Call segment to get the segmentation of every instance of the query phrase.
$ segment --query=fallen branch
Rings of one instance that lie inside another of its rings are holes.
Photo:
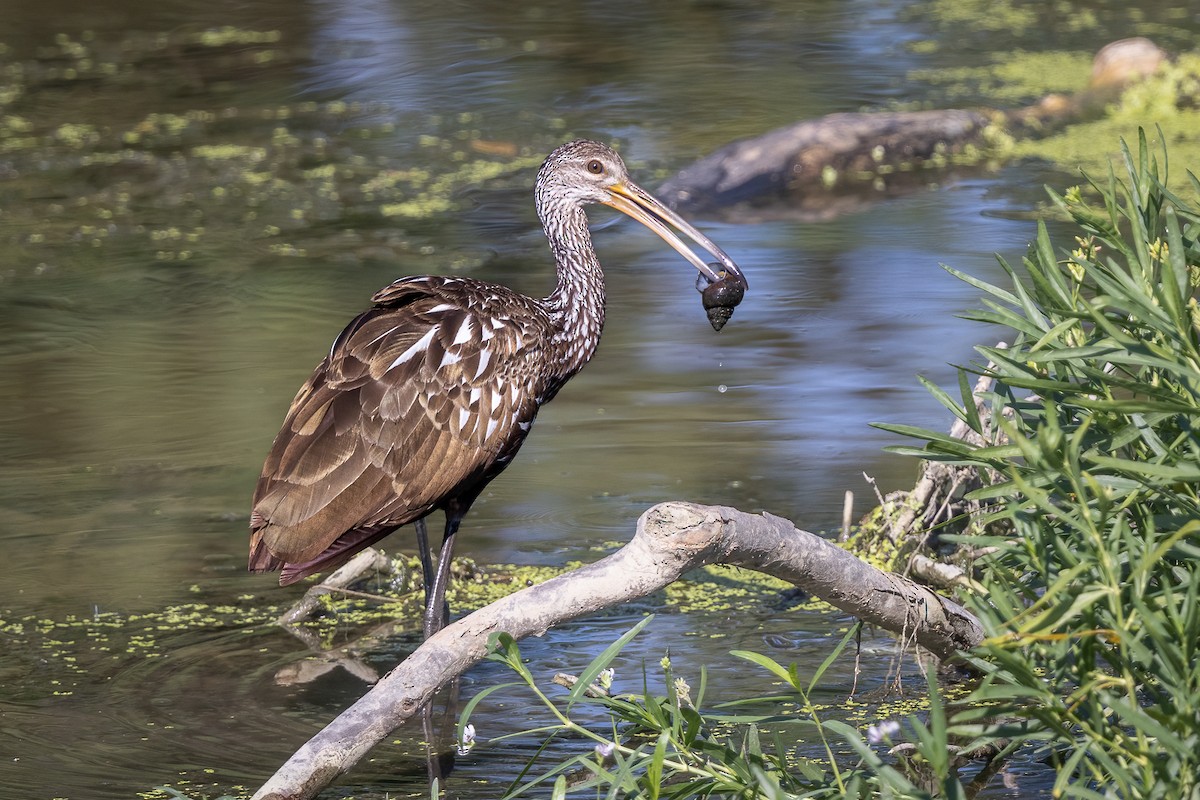
[[[391,571],[391,560],[372,547],[362,551],[344,565],[336,570],[321,583],[310,588],[303,597],[277,620],[277,624],[285,627],[306,619],[320,606],[321,597],[332,592],[343,591],[364,575],[371,572]]]
[[[844,550],[773,515],[750,515],[729,507],[705,506],[674,502],[658,505],[644,513],[629,544],[604,559],[508,596],[451,624],[423,644],[360,699],[305,744],[254,794],[256,800],[296,800],[313,797],[363,757],[371,748],[424,706],[436,691],[485,657],[490,634],[504,631],[517,639],[541,634],[554,625],[651,594],[694,569],[709,564],[724,564],[757,570],[790,581],[860,619],[910,638],[943,659],[975,646],[983,637],[979,622],[962,607],[905,578],[878,570]]]
[[[971,578],[969,574],[959,566],[935,560],[920,554],[914,554],[909,560],[905,574],[909,575],[926,585],[947,590],[962,588],[978,592],[984,591],[983,587]]]

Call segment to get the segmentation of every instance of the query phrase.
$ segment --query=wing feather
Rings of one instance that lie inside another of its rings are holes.
[[[467,503],[513,457],[532,422],[545,389],[536,364],[548,322],[539,307],[519,295],[497,296],[497,287],[454,279],[411,279],[397,282],[376,295],[377,305],[350,323],[298,394],[268,456],[254,497],[251,568],[271,569],[286,561],[292,580],[343,560],[398,526],[425,515],[445,501],[465,496]]]

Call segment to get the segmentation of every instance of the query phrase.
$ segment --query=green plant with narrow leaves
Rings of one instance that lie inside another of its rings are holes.
[[[525,685],[553,719],[544,726],[488,740],[488,747],[513,736],[540,735],[545,740],[504,796],[517,799],[550,787],[553,798],[563,798],[569,785],[572,792],[592,791],[603,798],[683,799],[688,798],[853,798],[876,795],[876,770],[866,762],[853,769],[841,769],[809,697],[824,671],[855,637],[852,629],[807,681],[800,676],[795,663],[787,668],[765,656],[743,651],[734,654],[760,666],[796,693],[770,699],[802,700],[800,714],[735,714],[700,710],[704,691],[704,671],[695,699],[688,684],[674,675],[669,656],[660,661],[665,694],[653,694],[645,680],[642,693],[612,696],[588,691],[626,645],[654,618],[647,616],[587,665],[566,697],[552,697],[539,687],[512,638],[501,632],[492,638],[490,659],[506,664],[522,681],[488,687],[472,698],[463,711],[457,735],[464,741],[475,707],[491,693],[506,687]],[[798,741],[778,732],[801,722],[815,722],[828,762],[800,758],[793,751]],[[611,719],[611,729],[600,735],[571,718],[581,704],[600,705]],[[585,746],[572,746],[578,753],[538,772],[534,769],[552,741],[586,742]],[[908,788],[897,796],[926,796],[893,769],[883,778],[895,787]],[[852,727],[829,721],[829,732],[861,741]],[[879,760],[874,751],[862,744],[864,758]],[[764,734],[763,725],[777,729],[775,734]]]
[[[661,661],[666,694],[654,696],[646,684],[641,695],[607,695],[588,691],[626,645],[651,621],[649,615],[606,649],[583,670],[566,698],[555,699],[543,692],[521,658],[517,644],[508,634],[498,634],[491,640],[489,659],[504,663],[521,678],[521,683],[492,686],[475,696],[464,709],[460,722],[460,742],[476,705],[497,689],[524,684],[554,719],[549,725],[509,736],[536,734],[546,737],[542,746],[504,796],[521,797],[552,784],[555,797],[565,792],[569,777],[575,790],[602,787],[608,797],[678,798],[683,797],[755,797],[753,786],[789,780],[782,756],[763,752],[755,726],[748,727],[740,744],[714,736],[696,707],[702,702],[705,682],[703,670],[697,697],[693,700],[690,687],[673,675],[669,657]],[[567,736],[591,743],[576,755],[528,779],[538,759],[554,739]],[[612,719],[612,730],[605,734],[595,733],[572,719],[572,712],[583,703],[602,705]],[[489,745],[510,737],[490,739]]]
[[[530,796],[549,787],[553,798],[565,797],[568,789],[606,798],[745,798],[867,798],[884,793],[896,798],[930,798],[934,794],[915,785],[908,775],[884,763],[879,754],[862,739],[855,728],[839,721],[821,719],[810,696],[826,670],[856,637],[859,627],[852,627],[812,675],[803,676],[795,664],[786,667],[761,654],[737,650],[734,655],[760,667],[785,687],[782,694],[744,699],[702,712],[705,680],[703,668],[697,695],[674,672],[669,656],[660,661],[665,694],[652,694],[646,679],[641,694],[607,695],[587,691],[627,644],[652,620],[647,616],[586,666],[570,693],[551,696],[542,690],[522,659],[516,642],[504,633],[491,638],[489,659],[506,664],[522,680],[489,687],[475,696],[464,709],[459,725],[459,741],[465,740],[477,705],[499,689],[524,685],[553,718],[548,725],[489,739],[489,747],[512,737],[540,736],[544,742],[503,796],[510,798]],[[926,781],[953,788],[952,797],[962,793],[948,754],[940,703],[934,718],[940,722],[928,728],[912,719],[907,737],[916,742],[916,757],[926,765]],[[572,718],[584,704],[602,707],[612,721],[610,731],[599,734]],[[537,764],[556,739],[576,754],[547,767]],[[801,757],[795,749],[810,731],[824,750],[824,760]],[[835,742],[846,738],[861,756],[857,763],[844,767],[835,756]],[[780,702],[797,705],[797,712],[741,713],[739,707],[777,706]]]
[[[972,545],[996,548],[979,566],[987,593],[968,600],[990,635],[974,656],[986,679],[950,724],[983,740],[1007,738],[1038,743],[1057,766],[1056,792],[1072,797],[1200,797],[1200,341],[1200,313],[1194,292],[1200,281],[1200,213],[1170,189],[1142,134],[1136,156],[1124,147],[1124,176],[1091,183],[1101,200],[1090,204],[1079,189],[1051,197],[1083,229],[1074,252],[1057,254],[1044,225],[1019,270],[1001,262],[1012,278],[1011,290],[959,274],[987,294],[986,308],[969,317],[1012,329],[1016,336],[1008,347],[980,348],[995,383],[978,413],[963,370],[961,400],[935,389],[942,403],[994,445],[977,447],[931,432],[897,426],[880,426],[927,440],[923,448],[898,451],[989,469],[1002,478],[976,495],[992,499],[1002,535],[971,538]],[[1189,189],[1200,197],[1200,183],[1189,173]]]

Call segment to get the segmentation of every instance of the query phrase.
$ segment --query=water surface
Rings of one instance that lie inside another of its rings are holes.
[[[247,506],[258,469],[292,395],[342,326],[379,287],[404,274],[460,272],[545,295],[554,275],[531,205],[536,160],[566,138],[587,135],[618,143],[639,182],[649,187],[720,144],[802,118],[902,103],[939,105],[937,89],[908,80],[909,71],[970,63],[1013,46],[1087,50],[1146,25],[1172,44],[1193,36],[1198,23],[1153,4],[1135,18],[1105,3],[1084,32],[1064,19],[980,38],[916,6],[880,2],[675,4],[311,2],[112,2],[7,0],[0,32],[0,400],[0,543],[6,558],[0,612],[14,643],[0,659],[0,789],[9,797],[125,798],[162,783],[209,785],[213,794],[260,783],[294,748],[364,689],[342,670],[304,687],[275,685],[274,672],[304,651],[293,638],[258,623],[263,603],[288,603],[298,592],[274,589],[272,577],[244,575]],[[865,512],[875,493],[911,486],[916,465],[880,451],[895,439],[867,426],[877,420],[945,428],[950,422],[915,380],[918,373],[944,385],[996,334],[955,318],[978,294],[939,269],[941,262],[989,280],[1001,277],[993,254],[1021,257],[1047,182],[1061,187],[1077,179],[1040,163],[1020,163],[930,179],[929,189],[820,221],[779,218],[753,223],[699,222],[745,269],[753,288],[726,330],[713,334],[698,304],[690,268],[650,233],[622,223],[595,233],[609,283],[608,325],[597,358],[544,411],[515,465],[478,500],[461,533],[460,551],[484,563],[551,564],[596,558],[596,548],[628,539],[637,516],[653,503],[676,498],[775,512],[815,531],[837,527],[846,489]],[[669,647],[694,669],[710,663],[717,693],[764,688],[726,653],[794,642],[779,658],[819,663],[845,619],[764,611],[743,616],[662,615],[630,653],[627,675]],[[366,185],[419,168],[445,176],[494,147],[524,164],[477,180],[461,175],[445,210],[388,216]],[[653,605],[574,625],[525,646],[534,663],[576,670]],[[369,792],[427,795],[421,751],[406,732],[348,779]],[[177,631],[106,643],[97,624],[196,603],[225,608]],[[450,789],[456,797],[494,797],[477,780],[511,773],[511,750],[480,748],[461,762]],[[187,45],[189,35],[235,27],[220,47]],[[490,665],[470,674],[464,694],[503,677]],[[866,687],[884,682],[891,655],[870,661]],[[410,636],[378,660],[383,670],[416,643]],[[498,710],[489,736],[526,721]],[[846,672],[832,675],[831,696],[849,690]],[[406,532],[388,545],[412,551]]]

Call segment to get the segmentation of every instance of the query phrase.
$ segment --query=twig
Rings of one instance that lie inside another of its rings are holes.
[[[864,471],[862,473],[863,477],[873,490],[875,494],[879,506],[884,506],[886,502],[878,487],[878,485],[875,479]]]
[[[320,597],[334,590],[344,591],[363,575],[373,571],[391,571],[391,560],[373,548],[368,547],[330,575],[320,584],[310,587],[303,597],[286,612],[278,618],[277,624],[284,626],[292,625],[310,616],[320,606]]]
[[[337,593],[350,597],[354,597],[384,604],[395,603],[403,597],[400,595],[396,596],[380,595],[382,594],[364,592],[331,585],[323,581],[322,583],[316,584],[313,588],[327,589],[329,593]]]

